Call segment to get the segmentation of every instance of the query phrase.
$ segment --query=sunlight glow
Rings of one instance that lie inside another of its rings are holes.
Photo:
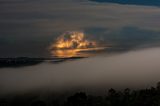
[[[59,37],[57,39],[51,46],[50,48],[51,50],[51,54],[54,56],[62,58],[69,57],[80,57],[78,56],[88,57],[89,55],[88,53],[84,53],[84,52],[89,51],[101,50],[105,48],[101,47],[99,47],[97,42],[95,41],[88,40],[85,36],[83,32],[69,32],[65,33]]]

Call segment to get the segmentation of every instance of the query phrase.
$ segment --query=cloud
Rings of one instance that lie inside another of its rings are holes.
[[[3,39],[9,39],[4,41],[9,43],[0,47],[2,51],[7,53],[0,53],[1,57],[7,54],[11,54],[11,52],[14,52],[14,48],[17,48],[17,45],[21,45],[17,51],[17,55],[25,55],[26,51],[32,51],[36,50],[41,51],[39,54],[44,51],[47,47],[44,47],[50,44],[57,36],[67,31],[83,31],[87,29],[100,28],[104,30],[107,29],[105,34],[117,32],[127,26],[134,27],[147,30],[151,30],[153,33],[159,31],[160,23],[159,19],[160,17],[159,12],[160,14],[160,8],[149,6],[124,5],[110,3],[98,3],[85,0],[81,1],[82,0],[60,0],[62,1],[56,0],[28,0],[30,1],[25,0],[21,1],[19,0],[15,0],[11,2],[11,0],[6,1],[2,0],[0,1],[6,3],[0,3],[0,9],[3,11],[0,11],[0,36],[3,36]],[[101,36],[102,32],[100,31],[101,30],[97,31],[95,36]],[[3,48],[8,48],[12,46],[13,50],[9,51]],[[26,46],[27,42],[30,42],[30,47]],[[29,53],[36,57],[36,53]],[[25,51],[21,51],[24,47]],[[105,36],[109,36],[104,34],[103,34]],[[36,45],[38,46],[33,46],[32,45]],[[31,45],[32,47],[30,50]]]
[[[104,28],[97,28],[95,27],[91,28],[87,28],[83,31],[88,35],[92,35],[102,43],[108,42],[107,43],[112,45],[112,48],[117,49],[119,49],[120,48],[128,51],[129,50],[135,49],[141,47],[150,47],[159,46],[160,36],[160,32],[158,31],[149,30],[141,28],[134,27],[128,26],[124,27],[123,27],[120,29],[115,30],[114,32]]]
[[[0,70],[0,86],[1,94],[6,94],[17,93],[42,90],[47,90],[57,92],[59,91],[62,92],[66,90],[72,90],[76,89],[89,90],[89,91],[93,90],[98,91],[96,90],[100,89],[105,92],[109,88],[113,87],[119,89],[129,87],[135,89],[140,88],[144,88],[148,87],[153,86],[160,80],[159,76],[160,74],[159,70],[160,68],[160,58],[159,56],[160,52],[160,48],[154,48],[150,49],[146,49],[137,51],[132,51],[125,53],[107,56],[106,54],[97,57],[91,58],[87,58],[75,61],[69,61],[65,63],[59,64],[44,63],[36,66],[22,68],[12,69],[7,68]]]

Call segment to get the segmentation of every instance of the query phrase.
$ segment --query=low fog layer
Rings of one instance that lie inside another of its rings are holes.
[[[1,94],[5,94],[19,92],[26,92],[34,90],[39,90],[58,91],[62,92],[68,90],[76,89],[76,88],[88,90],[98,90],[98,89],[102,91],[112,87],[117,88],[122,88],[129,87],[134,89],[137,88],[143,88],[153,86],[160,80],[159,75],[160,77],[160,55],[159,57],[160,52],[160,48],[153,48],[151,49],[133,51],[126,53],[109,56],[100,56],[88,58],[72,61],[68,61],[63,63],[57,64],[47,63],[43,63],[39,65],[30,67],[7,69],[0,69],[0,88]]]

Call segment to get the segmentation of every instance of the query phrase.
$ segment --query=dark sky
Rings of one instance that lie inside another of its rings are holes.
[[[134,2],[123,0],[116,1],[116,0],[112,3],[104,2],[99,3],[100,0],[93,0],[89,1],[85,0],[0,0],[0,51],[0,57],[15,57],[19,56],[42,57],[47,57],[50,55],[48,49],[49,45],[53,42],[56,37],[67,31],[83,31],[87,35],[92,36],[97,39],[103,42],[114,44],[113,48],[120,47],[130,50],[130,49],[137,48],[145,46],[149,46],[159,45],[160,37],[160,20],[160,9],[158,6],[160,1],[156,0],[151,2],[142,0],[141,1],[134,0]]]
[[[103,2],[109,3],[107,2],[114,3],[126,4],[137,5],[141,5],[154,6],[160,6],[160,1],[158,0],[89,0],[91,1],[100,2],[105,3]]]

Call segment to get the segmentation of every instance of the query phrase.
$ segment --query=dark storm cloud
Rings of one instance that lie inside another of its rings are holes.
[[[115,3],[126,4],[139,5],[143,5],[156,6],[160,6],[160,1],[158,0],[89,0],[92,1],[98,2],[105,3],[103,2],[111,3]]]
[[[92,35],[93,35],[98,39],[103,42],[108,42],[109,44],[113,44],[113,47],[116,48],[124,48],[124,50],[129,50],[135,48],[144,46],[145,47],[149,46],[147,47],[158,45],[156,46],[160,45],[159,40],[160,42],[160,31],[154,31],[145,29],[141,29],[136,27],[131,27],[127,26],[120,29],[113,31],[109,31],[108,29],[102,28],[87,28],[84,30],[87,34]]]

